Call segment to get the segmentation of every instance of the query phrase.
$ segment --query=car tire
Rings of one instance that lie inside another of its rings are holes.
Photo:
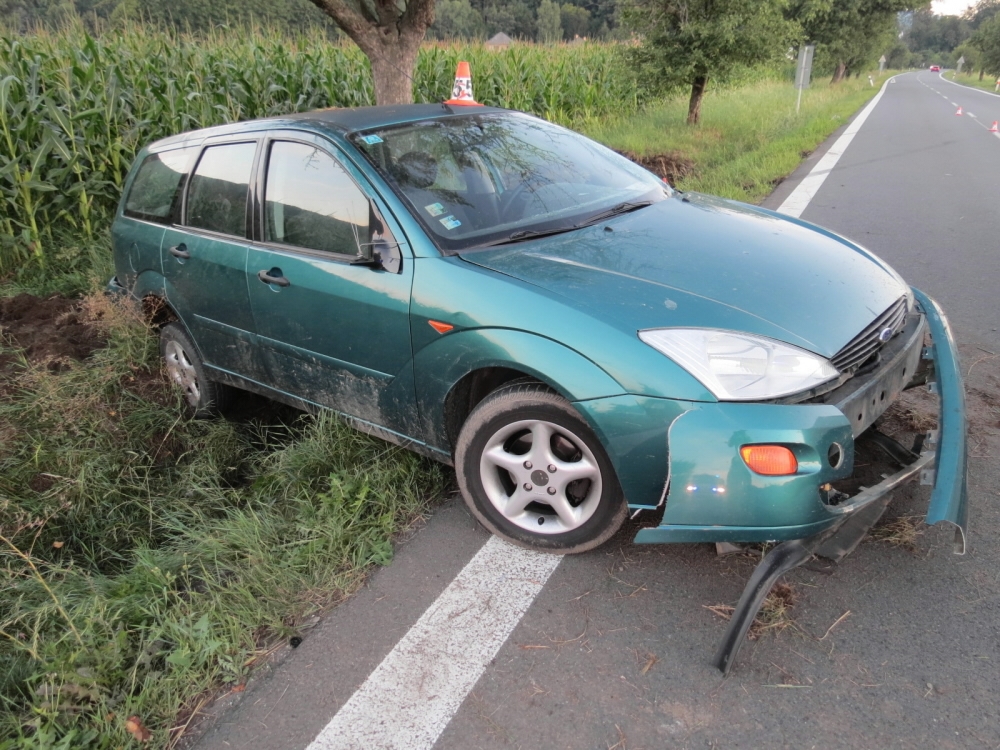
[[[616,533],[627,517],[627,506],[613,467],[598,438],[569,402],[542,384],[522,381],[503,386],[488,396],[473,410],[461,429],[456,443],[455,466],[460,489],[472,514],[491,532],[519,546],[560,554],[580,553],[597,547]]]
[[[181,324],[177,322],[172,322],[163,327],[160,336],[160,350],[165,370],[171,383],[182,391],[186,404],[193,416],[202,418],[214,415],[229,402],[230,390],[225,386],[210,380],[207,376],[199,353],[193,342]]]

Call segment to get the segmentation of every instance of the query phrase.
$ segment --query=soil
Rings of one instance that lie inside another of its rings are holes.
[[[96,328],[87,323],[77,301],[59,296],[54,296],[44,299],[28,294],[20,294],[15,297],[0,299],[0,333],[6,340],[3,350],[12,344],[23,351],[24,356],[33,363],[47,363],[50,369],[58,371],[65,368],[67,360],[82,360],[104,344],[104,338]],[[0,349],[0,369],[6,366],[14,358]]]
[[[677,181],[695,172],[694,162],[678,152],[674,152],[650,155],[640,155],[627,151],[619,151],[618,153],[655,174],[674,186]]]

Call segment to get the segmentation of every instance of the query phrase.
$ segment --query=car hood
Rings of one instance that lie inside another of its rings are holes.
[[[744,331],[780,340],[830,358],[908,290],[900,276],[873,254],[821,228],[745,204],[688,193],[591,227],[538,240],[463,253],[464,260],[540,287],[569,301],[573,306],[629,331],[660,327],[702,327]]]

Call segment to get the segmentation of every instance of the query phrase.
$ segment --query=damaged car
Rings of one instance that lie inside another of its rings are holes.
[[[360,429],[454,466],[467,507],[488,530],[516,544],[560,554],[587,551],[612,537],[629,516],[647,511],[659,520],[639,530],[636,542],[794,542],[797,550],[766,573],[814,552],[885,500],[891,488],[919,474],[933,486],[927,522],[952,524],[965,544],[965,409],[955,344],[941,308],[870,251],[819,227],[755,206],[677,190],[627,159],[576,133],[522,112],[446,103],[320,111],[216,127],[167,138],[142,149],[128,178],[113,229],[116,274],[109,287],[170,312],[160,336],[166,370],[196,414],[212,413],[238,388],[304,408],[335,410]],[[920,446],[892,446],[902,468],[880,485],[849,498],[833,486],[854,472],[855,442],[906,388],[930,383],[940,395],[940,429]]]

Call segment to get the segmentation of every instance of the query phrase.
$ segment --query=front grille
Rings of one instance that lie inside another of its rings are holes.
[[[880,338],[883,331],[889,327],[895,336],[903,325],[907,312],[906,297],[901,297],[833,357],[831,361],[838,371],[842,373],[851,373],[864,363],[883,347],[886,342]]]

